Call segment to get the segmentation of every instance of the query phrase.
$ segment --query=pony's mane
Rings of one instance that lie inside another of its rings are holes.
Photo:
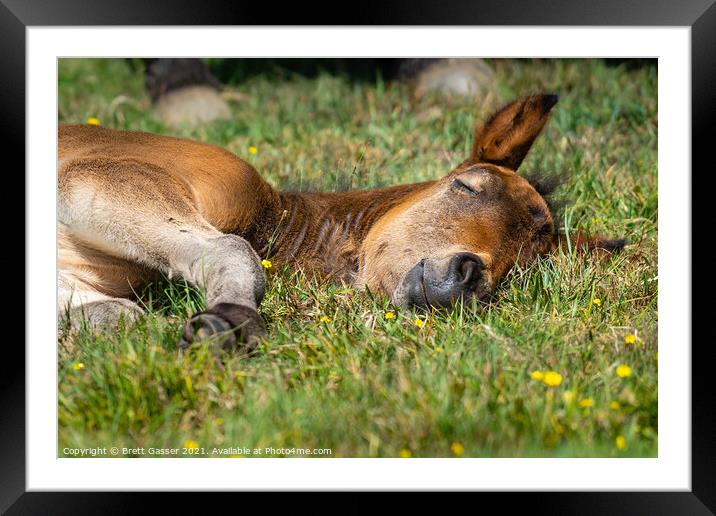
[[[565,182],[567,174],[563,172],[555,172],[535,171],[533,172],[522,173],[522,175],[531,185],[545,200],[556,221],[561,218],[562,212],[566,204],[564,193],[559,189]]]

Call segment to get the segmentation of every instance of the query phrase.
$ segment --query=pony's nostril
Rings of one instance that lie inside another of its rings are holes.
[[[463,262],[460,270],[462,277],[459,283],[468,283],[472,279],[473,275],[478,273],[477,266],[475,262],[471,260],[467,260]]]
[[[463,285],[468,285],[475,282],[480,277],[483,266],[481,259],[478,256],[471,253],[461,253],[453,258],[454,267],[457,283]]]

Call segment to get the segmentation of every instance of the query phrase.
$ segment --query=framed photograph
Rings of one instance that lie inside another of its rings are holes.
[[[714,110],[716,8],[708,1],[676,6],[571,4],[561,9],[488,4],[480,11],[466,4],[449,14],[396,7],[394,15],[315,26],[282,25],[286,12],[267,26],[250,26],[235,12],[216,6],[82,6],[66,0],[49,7],[2,0],[6,140],[26,150],[26,347],[5,379],[2,505],[10,514],[64,508],[74,514],[81,494],[85,513],[105,510],[133,491],[530,491],[505,502],[591,513],[711,514],[714,506],[711,399],[702,348],[691,337],[691,169],[705,157],[706,119]]]

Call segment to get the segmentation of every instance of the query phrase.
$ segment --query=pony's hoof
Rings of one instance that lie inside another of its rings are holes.
[[[250,353],[256,349],[261,337],[265,332],[265,328],[262,318],[255,310],[247,306],[227,303],[221,303],[205,311],[196,314],[189,319],[184,327],[182,339],[179,344],[179,348],[188,348],[191,344],[209,339],[212,352],[219,353],[237,351],[244,353]]]

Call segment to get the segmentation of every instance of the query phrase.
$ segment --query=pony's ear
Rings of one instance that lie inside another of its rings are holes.
[[[569,239],[564,233],[556,234],[556,245],[566,250],[570,247],[578,252],[593,252],[599,255],[610,255],[622,251],[626,243],[625,238],[607,238],[599,235],[593,236],[586,236],[580,231],[570,234]]]
[[[487,162],[506,167],[516,171],[549,118],[552,107],[558,102],[558,96],[553,94],[539,94],[520,98],[507,105],[493,115],[484,123],[476,127],[470,162]]]

